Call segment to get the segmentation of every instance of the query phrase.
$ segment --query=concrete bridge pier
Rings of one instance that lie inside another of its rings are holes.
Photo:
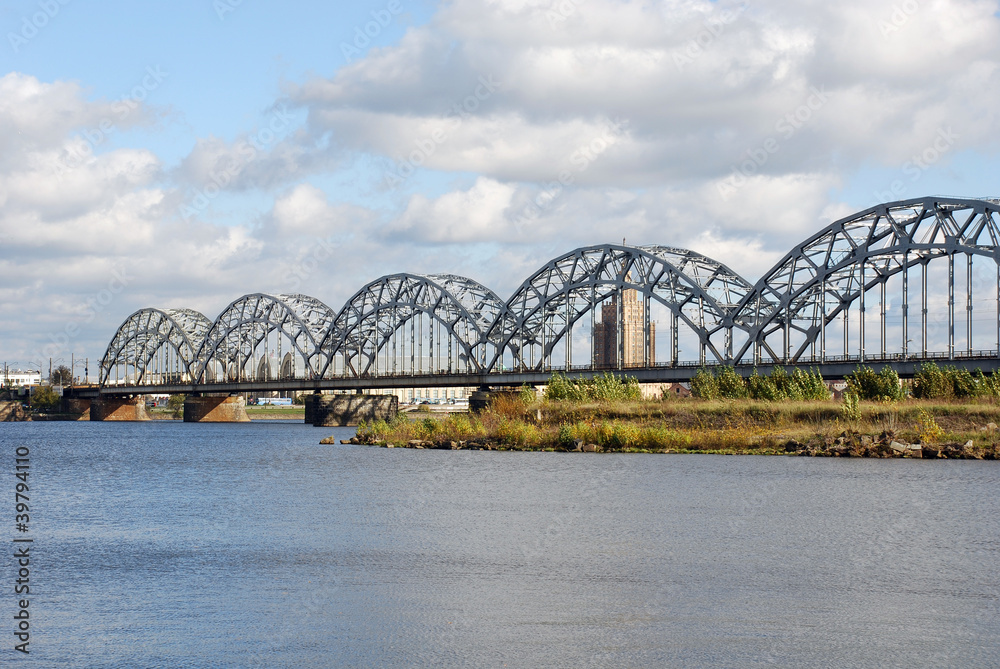
[[[304,422],[307,424],[314,424],[315,420],[316,410],[322,395],[320,391],[316,390],[312,394],[305,398],[304,405],[304,413],[305,411]]]
[[[183,409],[183,422],[251,422],[245,408],[245,399],[241,396],[213,395],[211,396],[190,396],[185,399]]]
[[[328,427],[337,426],[356,426],[360,421],[391,420],[398,414],[398,398],[394,395],[342,394],[332,395],[314,394],[306,399],[306,422],[318,426]]]
[[[89,420],[94,421],[146,421],[151,420],[146,410],[145,398],[141,395],[127,397],[115,397],[105,396],[90,401],[90,411]]]
[[[477,390],[472,393],[469,398],[469,407],[471,412],[475,413],[479,413],[484,411],[488,408],[492,394],[492,389],[488,386],[480,386]]]

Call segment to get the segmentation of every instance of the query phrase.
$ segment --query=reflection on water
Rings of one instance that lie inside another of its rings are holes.
[[[331,431],[298,424],[201,425],[157,421],[143,424],[36,423],[0,424],[3,457],[12,462],[14,446],[31,446],[34,537],[32,667],[608,666],[744,667],[915,666],[995,666],[1000,660],[1000,491],[1000,464],[991,462],[429,451],[317,445]]]

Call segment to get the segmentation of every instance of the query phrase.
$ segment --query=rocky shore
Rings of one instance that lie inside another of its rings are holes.
[[[836,438],[818,437],[805,443],[792,439],[787,441],[775,448],[765,448],[748,445],[742,448],[720,449],[702,449],[696,448],[651,450],[647,449],[606,449],[599,445],[576,440],[571,448],[539,448],[514,446],[482,440],[457,441],[451,440],[410,440],[404,443],[393,443],[361,439],[357,437],[339,441],[343,444],[367,445],[391,448],[404,448],[438,450],[502,450],[582,452],[643,452],[784,455],[821,457],[955,459],[1000,460],[1000,446],[977,446],[971,439],[963,444],[955,443],[933,444],[913,444],[896,440],[895,435],[888,432],[875,436],[844,432]],[[323,444],[337,443],[333,436],[322,440]]]

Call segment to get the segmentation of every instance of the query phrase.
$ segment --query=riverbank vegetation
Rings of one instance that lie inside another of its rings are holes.
[[[357,442],[399,447],[646,452],[696,452],[888,457],[959,457],[996,459],[1000,410],[1000,394],[956,395],[953,382],[950,394],[915,397],[910,384],[901,385],[895,375],[862,368],[849,378],[843,399],[835,400],[818,373],[800,371],[742,378],[730,370],[699,373],[700,381],[691,383],[694,397],[642,399],[638,383],[608,375],[583,383],[555,375],[541,397],[531,389],[495,394],[488,409],[481,413],[412,419],[402,414],[392,421],[378,421],[358,426]],[[931,369],[926,378],[938,379]]]

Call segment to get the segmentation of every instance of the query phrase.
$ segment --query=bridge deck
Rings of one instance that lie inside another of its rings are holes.
[[[719,367],[719,364],[682,363],[677,365],[663,365],[607,370],[581,366],[569,368],[558,367],[529,371],[509,371],[485,374],[466,374],[382,375],[376,376],[229,382],[223,383],[144,385],[135,386],[111,385],[96,389],[86,389],[74,394],[81,397],[105,395],[225,393],[270,392],[276,391],[311,392],[317,390],[388,390],[404,388],[543,385],[555,372],[574,378],[591,378],[609,371],[634,378],[641,383],[665,383],[690,381],[699,369]],[[1000,369],[1000,358],[994,350],[949,359],[943,356],[913,357],[892,356],[878,359],[865,358],[864,363],[877,371],[888,365],[895,369],[901,378],[911,378],[923,363],[933,362],[951,365],[972,371],[979,369],[986,374]],[[853,372],[861,362],[857,356],[824,361],[808,361],[793,363],[764,362],[760,364],[738,364],[733,366],[738,373],[747,377],[755,369],[762,375],[770,374],[774,367],[816,369],[827,379],[840,379]]]

